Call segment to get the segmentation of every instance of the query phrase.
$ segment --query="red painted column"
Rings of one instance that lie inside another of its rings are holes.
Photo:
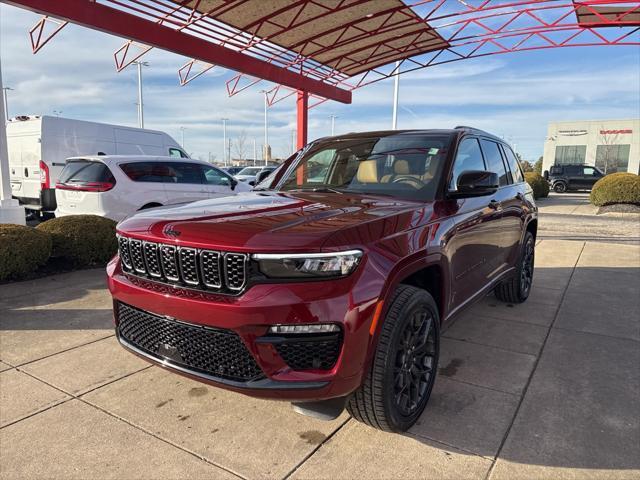
[[[303,147],[307,144],[308,126],[308,94],[306,91],[298,90],[297,95],[297,148],[299,149]]]

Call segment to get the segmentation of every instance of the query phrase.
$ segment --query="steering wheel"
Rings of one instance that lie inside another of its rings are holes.
[[[414,177],[410,176],[405,176],[401,175],[393,179],[391,183],[405,183],[409,184],[416,189],[420,189],[424,187],[425,183],[418,179]]]

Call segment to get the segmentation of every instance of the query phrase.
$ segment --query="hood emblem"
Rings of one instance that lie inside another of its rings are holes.
[[[173,229],[173,227],[171,226],[167,226],[164,230],[164,234],[171,237],[179,237],[181,234],[181,232],[177,230]]]
[[[167,343],[159,343],[157,350],[157,354],[161,356],[169,359],[179,363],[184,362],[177,348]]]

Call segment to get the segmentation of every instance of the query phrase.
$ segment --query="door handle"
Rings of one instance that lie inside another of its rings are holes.
[[[489,208],[497,211],[498,210],[499,210],[501,205],[500,202],[499,202],[495,200],[491,200],[488,205]]]

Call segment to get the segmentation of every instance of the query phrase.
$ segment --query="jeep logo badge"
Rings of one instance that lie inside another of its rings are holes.
[[[174,229],[173,228],[172,226],[167,226],[164,231],[164,234],[171,237],[177,237],[181,235],[181,232]]]
[[[157,354],[173,361],[181,363],[184,362],[177,348],[167,343],[160,343],[157,350]]]

